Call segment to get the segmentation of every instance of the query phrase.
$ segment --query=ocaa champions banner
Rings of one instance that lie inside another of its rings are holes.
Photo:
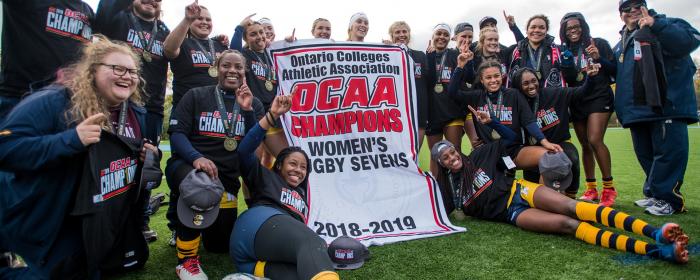
[[[273,46],[271,54],[279,86],[278,94],[294,96],[291,110],[281,119],[289,144],[302,147],[311,157],[308,197],[310,210],[307,225],[328,242],[339,236],[345,235],[358,239],[366,245],[376,245],[465,231],[451,224],[444,212],[438,186],[431,177],[423,174],[416,164],[416,120],[415,87],[413,83],[413,62],[404,50],[395,46],[343,43],[312,40],[288,46]]]

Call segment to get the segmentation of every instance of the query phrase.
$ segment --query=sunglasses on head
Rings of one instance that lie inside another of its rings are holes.
[[[638,3],[633,3],[622,8],[621,7],[621,12],[625,13],[629,13],[634,9],[640,9],[641,7],[645,7],[645,4],[640,2]]]

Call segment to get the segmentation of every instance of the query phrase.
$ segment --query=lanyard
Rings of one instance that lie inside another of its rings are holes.
[[[156,34],[158,31],[158,23],[156,19],[153,23],[153,26],[149,40],[146,40],[143,34],[143,29],[140,24],[132,12],[132,13],[129,13],[129,17],[132,24],[137,29],[136,33],[138,36],[139,40],[143,47],[144,52],[145,51],[150,51],[152,47],[152,45],[155,40]]]
[[[499,90],[497,102],[496,107],[496,109],[493,108],[493,105],[487,92],[486,100],[488,105],[488,107],[489,113],[494,116],[500,120],[500,116],[503,99],[503,91]],[[497,109],[497,111],[493,111]]]
[[[444,67],[444,66],[448,52],[446,49],[442,54],[442,56],[441,61],[439,65],[437,65],[436,70],[437,83],[441,83],[442,79],[442,75]]]
[[[256,51],[255,51],[251,49],[252,50],[250,50],[260,63],[262,63],[265,70],[265,76],[266,80],[275,80],[274,75],[274,74],[271,70],[271,63],[267,55],[267,52],[263,51],[263,56],[264,60],[259,57]]]
[[[123,136],[126,123],[126,118],[128,111],[128,101],[124,101],[123,103],[122,101],[121,109],[119,115],[118,125],[117,130],[117,135]]]
[[[535,55],[530,45],[527,46],[530,59],[530,63],[532,67],[534,67],[535,72],[536,71],[540,71],[540,69],[542,54],[543,46],[538,47],[538,48]]]
[[[539,104],[540,98],[539,93],[535,96],[534,100],[532,110],[535,115],[537,115],[537,110],[539,106]]]
[[[209,51],[208,53],[197,38],[193,38],[195,43],[198,47],[198,49],[204,52],[207,59],[209,59],[211,65],[213,66],[215,63],[215,52],[213,42],[210,38],[207,38],[208,43],[209,47]]]
[[[462,183],[461,176],[459,176],[461,172],[457,173],[456,174],[451,171],[449,171],[449,178],[450,190],[453,197],[453,203],[455,208],[459,210],[461,210],[463,205],[462,206],[461,200],[463,193]],[[457,179],[458,183],[456,184],[454,183],[455,179]]]
[[[229,123],[228,115],[224,103],[223,98],[224,92],[220,89],[218,84],[215,89],[215,95],[218,108],[221,115],[221,119],[224,126],[227,137],[232,138],[234,135],[235,125],[233,125],[237,123],[238,116],[240,111],[240,107],[238,103],[234,100],[234,104],[232,110],[232,120],[233,124]]]

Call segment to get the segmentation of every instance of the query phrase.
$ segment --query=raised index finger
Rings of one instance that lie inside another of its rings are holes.
[[[104,114],[102,113],[98,113],[87,118],[81,122],[87,125],[99,124],[103,122],[106,118]]]
[[[508,18],[507,14],[505,10],[503,10],[503,14],[505,19],[507,20]]]

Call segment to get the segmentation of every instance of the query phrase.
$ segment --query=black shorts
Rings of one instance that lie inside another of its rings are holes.
[[[614,98],[612,92],[603,92],[596,94],[596,96],[585,97],[570,106],[570,113],[572,122],[578,122],[587,120],[588,116],[592,113],[613,112],[614,110]]]

